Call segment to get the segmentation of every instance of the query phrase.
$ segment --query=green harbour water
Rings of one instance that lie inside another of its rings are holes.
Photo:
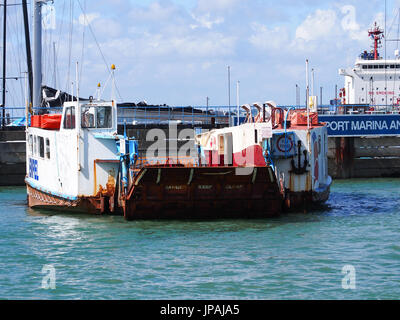
[[[31,210],[26,207],[26,188],[0,188],[0,299],[244,299],[400,299],[400,178],[334,181],[329,200],[324,208],[315,212],[284,215],[278,218],[261,220],[175,221],[141,221],[127,222],[121,217],[77,215]],[[344,289],[342,267],[349,264],[355,268],[355,289]],[[42,289],[42,281],[46,274],[42,269],[46,265],[54,265],[56,289]]]

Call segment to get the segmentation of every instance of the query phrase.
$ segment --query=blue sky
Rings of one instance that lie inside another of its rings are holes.
[[[273,100],[282,106],[296,103],[295,84],[299,84],[303,103],[305,86],[305,60],[309,58],[311,67],[315,69],[315,92],[323,87],[323,103],[334,97],[335,84],[343,86],[343,80],[338,74],[338,69],[352,65],[356,57],[362,50],[369,49],[371,44],[366,31],[376,20],[384,27],[384,1],[338,0],[334,1],[308,0],[158,0],[55,0],[56,28],[45,30],[45,84],[52,85],[54,81],[53,73],[52,43],[56,41],[57,53],[57,76],[61,89],[67,89],[68,77],[68,66],[71,60],[69,83],[75,78],[74,63],[79,60],[83,65],[81,79],[81,96],[94,95],[98,81],[104,85],[108,77],[105,64],[87,24],[88,20],[108,64],[114,63],[117,67],[116,75],[119,93],[123,101],[137,102],[143,100],[153,104],[186,105],[205,105],[207,95],[211,105],[228,105],[227,66],[231,66],[231,104],[236,105],[236,82],[240,80],[240,103],[249,103],[260,101]],[[390,37],[397,38],[397,24],[391,26],[398,10],[400,2],[387,0],[387,27],[391,29]],[[69,53],[69,29],[73,20],[71,59]],[[395,42],[388,46],[387,54],[393,56]],[[87,21],[83,17],[79,2],[85,10]],[[109,98],[109,92],[106,88],[103,98]],[[70,17],[71,3],[73,4],[72,21]]]

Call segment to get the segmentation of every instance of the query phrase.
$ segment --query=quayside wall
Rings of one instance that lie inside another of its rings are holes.
[[[328,138],[328,160],[329,174],[336,179],[362,178],[383,177],[400,177],[400,137],[389,137],[383,136],[381,137],[332,137]]]
[[[335,178],[360,178],[383,177],[400,177],[400,114],[363,115],[334,115],[330,116],[323,115],[319,116],[320,121],[325,122],[328,128],[328,150],[328,159],[330,175]]]
[[[0,186],[15,186],[24,185],[24,182],[26,169],[25,165],[26,161],[26,153],[25,132],[24,128],[21,130],[0,130]]]

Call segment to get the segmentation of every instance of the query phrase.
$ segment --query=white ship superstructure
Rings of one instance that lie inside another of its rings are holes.
[[[396,59],[382,59],[378,51],[383,35],[383,30],[378,27],[375,22],[375,27],[368,31],[369,35],[374,41],[374,49],[369,53],[365,50],[357,59],[353,68],[339,69],[339,75],[345,76],[345,87],[340,91],[341,104],[380,106],[398,105],[400,101],[400,57],[398,51],[395,53]]]

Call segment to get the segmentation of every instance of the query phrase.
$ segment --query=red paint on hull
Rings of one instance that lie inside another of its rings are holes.
[[[64,211],[68,211],[80,213],[98,214],[107,213],[108,210],[107,203],[108,198],[96,197],[82,197],[75,200],[70,200],[52,195],[36,189],[28,185],[27,186],[28,202],[28,206],[31,208],[56,209]],[[118,213],[122,214],[121,209]]]
[[[232,165],[233,167],[246,166],[265,166],[265,159],[263,153],[262,147],[259,145],[253,145],[239,152],[233,153],[232,157],[233,163],[225,163],[224,155],[220,155],[216,150],[204,150],[207,165],[213,167],[220,167]]]

